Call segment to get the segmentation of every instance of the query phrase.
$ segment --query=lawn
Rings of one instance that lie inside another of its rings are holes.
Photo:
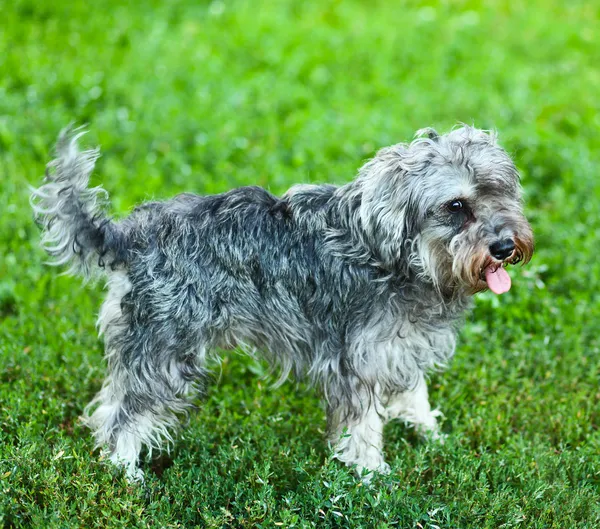
[[[560,0],[423,2],[363,1],[219,1],[179,0],[156,2],[0,0],[0,525],[9,528],[209,527],[520,528],[600,528],[600,117],[600,4]],[[427,445],[400,423],[386,427],[386,451],[393,473],[365,487],[332,459],[323,440],[324,414],[316,392],[293,380],[273,390],[264,365],[234,353],[215,368],[214,381],[169,454],[145,463],[146,485],[135,487],[100,459],[78,417],[103,381],[104,365],[94,322],[103,296],[102,284],[86,286],[46,265],[28,203],[28,184],[39,183],[58,131],[71,121],[88,124],[87,145],[103,148],[93,179],[109,191],[117,217],[147,198],[167,198],[179,192],[216,193],[241,185],[258,184],[278,194],[297,182],[346,182],[378,147],[409,140],[417,129],[431,125],[444,132],[460,121],[495,130],[521,170],[527,211],[536,235],[536,252],[529,266],[512,270],[513,289],[503,297],[481,294],[461,334],[456,356],[449,369],[431,377],[431,400],[446,413],[441,426],[448,436],[445,445]]]

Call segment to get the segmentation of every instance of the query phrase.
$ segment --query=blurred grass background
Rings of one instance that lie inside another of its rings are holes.
[[[600,137],[599,3],[573,0],[396,2],[390,1],[232,1],[0,1],[0,523],[7,527],[241,527],[596,528],[600,526],[600,359],[598,338],[600,321],[600,181],[598,177]],[[28,203],[27,185],[39,183],[58,131],[71,121],[89,124],[85,143],[103,148],[93,181],[109,190],[117,215],[148,198],[165,198],[182,191],[213,193],[246,184],[259,184],[278,194],[297,182],[346,182],[377,148],[411,138],[415,130],[431,125],[444,132],[459,121],[495,129],[521,169],[529,217],[536,233],[537,251],[529,267],[512,270],[514,289],[500,298],[481,294],[460,339],[456,358],[449,370],[432,377],[431,399],[445,414],[443,429],[450,435],[444,446],[426,446],[400,423],[388,426],[386,452],[394,472],[368,489],[331,460],[323,440],[324,416],[315,393],[291,382],[274,391],[261,376],[265,367],[236,354],[226,358],[198,413],[193,414],[170,455],[146,464],[147,485],[134,488],[100,460],[77,417],[102,383],[104,368],[94,323],[103,292],[101,285],[87,288],[45,266]]]

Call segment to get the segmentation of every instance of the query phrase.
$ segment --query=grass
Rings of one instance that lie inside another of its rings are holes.
[[[595,528],[600,526],[600,297],[600,180],[598,176],[600,141],[599,9],[596,3],[560,0],[421,2],[228,1],[46,2],[0,0],[3,28],[0,41],[0,523],[9,528],[126,527],[234,527]],[[346,182],[378,147],[410,139],[416,129],[431,125],[445,131],[459,121],[499,130],[503,144],[513,153],[522,173],[528,212],[537,238],[537,251],[529,267],[513,270],[514,290],[500,298],[481,294],[460,338],[457,355],[449,371],[433,375],[430,397],[445,413],[443,428],[449,435],[445,446],[426,445],[400,423],[387,427],[387,456],[394,473],[365,488],[332,460],[323,442],[324,416],[315,393],[291,381],[275,391],[259,376],[266,368],[239,355],[227,356],[204,402],[169,454],[146,464],[147,486],[132,487],[100,459],[77,417],[101,384],[104,367],[94,322],[103,293],[101,286],[87,288],[45,266],[28,204],[27,184],[39,182],[57,131],[72,120],[89,125],[88,143],[104,149],[93,178],[110,192],[118,215],[148,197],[168,197],[183,190],[209,194],[252,182],[282,193],[291,183],[315,181]]]

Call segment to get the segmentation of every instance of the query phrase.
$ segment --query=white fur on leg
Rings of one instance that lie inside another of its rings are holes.
[[[131,431],[123,430],[118,434],[116,441],[111,442],[114,429],[115,420],[121,408],[121,402],[116,400],[110,384],[106,384],[93,401],[88,405],[82,418],[85,425],[92,429],[96,442],[96,447],[102,447],[102,455],[109,460],[116,466],[124,469],[128,479],[132,481],[143,481],[143,473],[137,466],[139,455],[142,445],[140,437]],[[99,404],[94,411],[90,414],[90,409]]]
[[[373,470],[385,474],[390,473],[390,466],[384,461],[383,448],[383,420],[375,405],[370,407],[361,414],[359,419],[353,421],[343,422],[339,425],[332,439],[334,443],[335,458],[343,462],[348,466],[355,466],[357,473],[361,474],[365,471],[370,471],[362,478],[367,483],[373,478]]]
[[[408,391],[392,396],[387,403],[385,408],[387,421],[398,418],[413,425],[419,434],[435,440],[443,440],[443,436],[439,431],[437,419],[442,413],[437,410],[432,410],[429,402],[427,386],[422,374],[417,385],[413,390]]]
[[[122,403],[115,395],[111,376],[104,387],[86,409],[86,414],[83,418],[84,423],[93,430],[96,441],[96,447],[103,447],[103,455],[115,465],[124,469],[127,477],[131,481],[143,481],[143,472],[138,466],[138,460],[142,447],[146,446],[151,456],[153,448],[161,449],[164,441],[171,444],[173,440],[169,430],[176,427],[176,415],[164,407],[153,411],[149,410],[142,414],[138,413],[128,416],[126,421],[119,424],[119,415],[122,411]],[[90,414],[90,409],[95,408],[94,412]]]
[[[115,449],[112,453],[104,449],[103,455],[109,459],[116,467],[123,468],[127,479],[132,482],[144,482],[144,474],[137,464],[139,453],[141,449],[141,442],[133,433],[124,433],[120,434],[116,444]]]

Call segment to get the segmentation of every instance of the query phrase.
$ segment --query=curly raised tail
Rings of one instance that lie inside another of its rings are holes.
[[[43,186],[32,189],[30,203],[34,211],[36,220],[43,230],[41,245],[52,258],[51,264],[57,265],[70,264],[68,272],[81,274],[87,279],[93,277],[108,264],[114,268],[120,262],[119,249],[123,247],[124,236],[118,226],[108,218],[105,212],[107,201],[107,192],[100,187],[88,188],[90,175],[99,156],[99,149],[80,151],[77,143],[79,138],[85,134],[84,130],[67,127],[60,133],[56,147],[56,158],[48,163]]]

